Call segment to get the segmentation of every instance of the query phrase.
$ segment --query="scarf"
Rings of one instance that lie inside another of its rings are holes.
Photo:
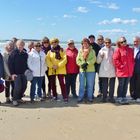
[[[47,54],[50,49],[51,51],[51,46],[45,47],[46,46],[42,46],[42,49],[45,54]]]
[[[60,50],[61,51],[63,51],[63,47],[62,49],[58,44],[56,47],[52,47],[51,49],[52,50],[50,51],[55,53],[55,58],[59,60],[61,60]]]
[[[82,55],[85,61],[87,59],[90,52],[90,47],[86,49],[82,49]]]

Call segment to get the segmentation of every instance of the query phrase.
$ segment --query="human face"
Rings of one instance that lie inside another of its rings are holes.
[[[59,42],[53,42],[52,45],[52,47],[57,47],[58,43]]]
[[[19,51],[23,51],[25,44],[24,42],[20,42],[17,44],[17,49],[18,47]]]
[[[105,41],[105,46],[108,48],[112,47],[111,46],[111,42],[108,40]]]
[[[45,48],[49,47],[49,42],[48,41],[44,41],[43,43],[44,47],[47,47]]]
[[[97,41],[98,44],[100,45],[104,44],[104,39],[102,38],[98,38]]]
[[[75,48],[74,43],[70,43],[69,45],[68,43],[68,48],[70,48],[72,50]]]
[[[126,46],[127,44],[127,42],[125,38],[123,36],[122,39],[121,37],[119,41],[121,46]]]
[[[88,49],[89,48],[89,44],[87,42],[83,42],[82,46],[83,46],[84,49]]]
[[[138,38],[134,38],[133,41],[134,46],[137,47],[140,45],[140,39]]]
[[[95,42],[95,39],[92,37],[90,37],[89,40],[91,44]]]
[[[36,44],[38,45],[35,45],[34,49],[38,52],[42,51],[41,50],[41,44]]]

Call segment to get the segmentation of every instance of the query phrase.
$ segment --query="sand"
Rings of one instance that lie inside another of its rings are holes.
[[[34,104],[29,103],[29,88],[30,84],[28,84],[28,88],[26,92],[27,97],[23,98],[28,102],[25,104],[23,104],[18,107],[12,107],[11,105],[7,105],[3,103],[0,105],[0,140],[87,140],[140,140],[140,104],[135,104],[125,105],[121,106],[117,104],[113,104],[107,103],[103,104],[99,102],[95,102],[92,104],[77,104],[77,102],[71,98],[68,104],[62,103],[64,102],[59,102],[47,100],[44,102],[37,102]],[[4,94],[1,92],[0,99],[3,102],[5,101]],[[97,93],[97,83],[96,85],[96,95]],[[57,90],[60,92],[60,89]]]

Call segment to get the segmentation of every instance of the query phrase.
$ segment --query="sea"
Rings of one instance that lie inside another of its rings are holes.
[[[1,54],[3,54],[5,50],[5,46],[7,42],[8,43],[8,41],[6,42],[0,42],[0,50]],[[75,47],[79,50],[81,48],[81,44],[79,43],[75,43]],[[60,46],[65,49],[66,49],[67,45],[67,43],[60,43]],[[27,51],[28,53],[28,42],[25,42],[25,48]]]

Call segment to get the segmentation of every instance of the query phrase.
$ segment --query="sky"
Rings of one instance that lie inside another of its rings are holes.
[[[66,41],[69,39],[73,39],[76,41],[81,41],[83,37],[88,37],[88,35],[93,34],[97,37],[100,34],[106,37],[111,38],[114,42],[121,36],[125,36],[130,44],[134,36],[140,36],[140,0],[0,0],[0,40],[5,39],[10,39],[13,37],[31,39],[41,39],[45,36],[51,38],[56,37],[60,39],[60,41]]]

